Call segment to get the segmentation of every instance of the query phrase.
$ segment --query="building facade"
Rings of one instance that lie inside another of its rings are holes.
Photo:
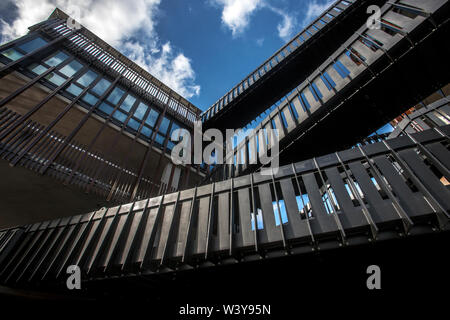
[[[78,265],[87,283],[108,279],[138,279],[143,276],[173,275],[188,270],[254,261],[262,261],[341,247],[438,232],[446,236],[450,219],[449,158],[449,63],[446,36],[450,30],[448,0],[348,1],[336,2],[262,65],[203,113],[85,29],[71,30],[65,23],[68,17],[58,10],[46,21],[31,28],[29,35],[0,47],[3,68],[0,131],[2,156],[14,166],[23,166],[94,194],[107,201],[118,201],[117,205],[87,209],[88,214],[61,213],[45,218],[39,206],[27,211],[40,222],[32,220],[0,232],[0,283],[28,286],[57,286],[64,279],[66,266]],[[231,164],[206,167],[195,165],[175,166],[170,163],[171,133],[178,126],[192,131],[194,122],[200,118],[204,128],[253,128],[258,130],[240,136],[233,153],[224,155],[232,158]],[[261,174],[262,165],[248,162],[252,144],[271,149],[262,129],[277,129],[280,148],[278,172],[268,175]],[[398,123],[391,134],[371,136],[376,130],[421,102],[426,105]],[[380,29],[372,29],[366,23],[365,9],[372,4],[381,5]],[[86,201],[81,195],[71,203]],[[308,62],[298,69],[306,57]]]

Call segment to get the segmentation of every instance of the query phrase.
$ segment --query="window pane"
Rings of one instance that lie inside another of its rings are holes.
[[[100,110],[109,115],[111,114],[114,109],[115,108],[113,108],[108,104],[104,102],[100,104],[99,109]]]
[[[123,102],[121,106],[121,110],[122,109],[128,112],[130,111],[136,100],[136,98],[130,95],[128,95]]]
[[[68,58],[68,57],[69,56],[62,52],[59,52],[50,58],[46,60],[43,61],[50,66],[56,66],[58,65]]]
[[[76,85],[75,84],[71,84],[66,90],[68,92],[74,95],[74,96],[78,96],[82,91],[82,89]]]
[[[140,123],[139,123],[136,121],[132,119],[130,119],[128,123],[128,126],[137,131],[139,129]]]
[[[83,86],[89,86],[97,77],[97,73],[96,73],[91,70],[89,70],[89,71],[80,77],[77,81],[77,83],[81,84]]]
[[[167,149],[170,150],[172,150],[175,145],[173,142],[169,141],[168,141],[167,145]]]
[[[169,121],[166,117],[164,117],[161,122],[159,130],[159,132],[165,135],[166,135],[168,127],[170,123],[170,119]]]
[[[53,73],[48,74],[45,78],[54,84],[58,86],[59,86],[64,83],[65,79],[58,75],[52,72]]]
[[[23,56],[24,55],[15,50],[11,48],[12,49],[8,49],[2,52],[2,56],[3,55],[8,58],[14,61],[17,60]]]
[[[84,101],[92,105],[95,105],[97,103],[98,99],[92,95],[88,93],[86,93],[82,99]]]
[[[23,44],[19,46],[19,48],[28,53],[34,51],[34,50],[43,46],[48,42],[39,37],[36,38]]]
[[[155,141],[161,145],[165,144],[164,143],[164,137],[158,134],[157,133]]]
[[[34,63],[29,66],[28,65],[28,69],[34,72],[35,73],[40,75],[41,74],[47,70],[47,68],[41,65]]]
[[[75,60],[74,60],[59,70],[62,73],[68,77],[70,77],[72,76],[82,68],[83,66],[82,64]]]
[[[135,117],[142,120],[143,117],[148,108],[148,106],[141,102],[136,110],[134,114]]]
[[[144,126],[141,131],[142,134],[149,138],[150,138],[151,134],[152,134],[152,130],[149,128],[145,126]]]
[[[153,109],[152,109],[149,114],[145,122],[146,122],[149,126],[154,127],[158,117],[159,113]]]
[[[124,91],[118,87],[116,87],[111,93],[108,98],[107,101],[111,102],[114,105],[116,105],[119,101],[123,95],[124,93]]]
[[[95,86],[92,90],[92,92],[96,93],[99,96],[101,96],[107,89],[110,86],[111,82],[105,79],[101,79]]]
[[[117,110],[114,114],[113,117],[118,120],[118,121],[123,122],[126,120],[127,116],[127,115]]]
[[[173,124],[172,122],[172,126],[170,132],[170,137],[172,137],[172,134],[175,130],[180,128],[180,126],[174,122]],[[179,135],[176,136],[179,137]]]

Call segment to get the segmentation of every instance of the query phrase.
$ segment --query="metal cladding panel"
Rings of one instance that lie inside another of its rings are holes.
[[[339,232],[338,227],[332,215],[327,213],[322,200],[322,196],[319,190],[314,173],[309,173],[302,176],[312,208],[312,213],[313,219],[311,219],[311,227],[313,232],[315,236],[319,236]]]
[[[239,230],[236,234],[237,239],[236,240],[239,245],[243,247],[247,247],[255,245],[254,234],[255,231],[252,231],[251,217],[250,198],[250,193],[248,187],[243,189],[239,189],[238,193],[239,213]]]
[[[210,210],[210,197],[203,197],[199,199],[198,218],[197,218],[196,241],[196,246],[194,254],[206,254],[206,249],[208,233],[209,212]]]
[[[344,215],[340,215],[340,219],[344,228],[349,229],[359,228],[363,227],[368,226],[368,222],[362,211],[362,207],[355,207],[355,206],[349,195],[349,193],[346,189],[343,181],[341,176],[336,167],[333,167],[325,170],[326,175],[328,178],[332,188],[333,192],[337,199],[337,202],[340,208],[340,211],[347,213]]]
[[[450,205],[449,201],[450,197],[450,192],[439,180],[434,174],[423,162],[423,161],[417,154],[414,150],[403,150],[399,152],[400,155],[412,169],[426,187],[433,195],[439,202],[442,205],[448,210],[450,210]]]
[[[297,203],[293,185],[292,184],[292,179],[284,179],[280,181],[280,184],[284,202],[286,207],[286,213],[288,218],[288,222],[285,226],[286,238],[287,241],[296,241],[303,240],[312,238],[311,231],[306,217],[302,220]]]
[[[433,211],[429,204],[423,197],[420,193],[410,191],[412,189],[406,185],[404,178],[401,177],[398,171],[394,167],[392,163],[387,159],[385,155],[380,155],[382,156],[375,157],[374,160],[376,164],[380,169],[383,175],[386,179],[399,199],[400,203],[404,209],[410,217],[419,216],[429,214],[431,214]]]
[[[184,255],[184,251],[186,246],[186,242],[187,238],[190,219],[191,208],[193,204],[192,199],[187,201],[183,201],[180,205],[181,206],[180,213],[179,223],[177,237],[175,244],[174,249],[173,257],[181,257]]]
[[[354,176],[364,195],[364,197],[370,205],[370,211],[372,215],[373,220],[377,223],[384,222],[396,221],[400,219],[399,215],[392,204],[392,201],[388,199],[384,200],[381,196],[368,174],[366,170],[359,160],[358,162],[352,162],[348,164]]]
[[[259,230],[258,228],[258,243],[262,245],[270,243],[277,242],[282,240],[281,217],[280,218],[280,223],[277,227],[275,223],[274,209],[274,205],[272,199],[271,192],[269,184],[262,184],[258,186],[259,197],[261,205],[263,220],[263,229]]]

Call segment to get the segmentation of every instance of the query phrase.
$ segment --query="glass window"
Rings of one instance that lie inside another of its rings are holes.
[[[23,44],[18,46],[21,49],[27,53],[31,52],[45,45],[48,42],[43,39],[39,37],[36,38]]]
[[[144,126],[141,131],[142,134],[149,138],[150,138],[152,134],[152,130],[149,128],[145,126]]]
[[[92,95],[88,93],[86,93],[82,99],[84,101],[90,104],[91,105],[95,105],[97,103],[98,99]]]
[[[134,120],[135,119],[130,119],[128,123],[128,126],[137,131],[139,129],[140,123]]]
[[[153,127],[155,126],[159,113],[153,109],[152,109],[149,114],[145,122],[150,126]]]
[[[163,134],[164,135],[166,135],[168,129],[169,123],[170,125],[170,120],[165,117],[164,117],[161,122],[159,130],[159,132]]]
[[[109,115],[113,112],[114,108],[113,108],[108,104],[104,102],[102,102],[99,107],[99,111],[100,110]]]
[[[68,58],[68,55],[60,51],[53,56],[52,57],[45,60],[44,61],[47,65],[52,66],[57,66]]]
[[[111,93],[107,99],[107,101],[111,102],[114,105],[116,105],[119,101],[123,95],[124,93],[124,91],[118,87],[116,87]]]
[[[8,49],[2,52],[2,55],[14,61],[19,59],[24,56],[20,53],[14,49],[10,48],[12,49]]]
[[[127,115],[117,110],[116,111],[113,116],[116,119],[121,122],[124,122],[126,120],[127,116]]]
[[[80,87],[74,84],[72,84],[65,90],[68,92],[74,95],[75,96],[79,96],[77,95],[81,94],[82,90]]]
[[[148,108],[148,106],[141,102],[136,110],[134,114],[135,117],[142,120],[143,117]]]
[[[66,79],[52,72],[53,73],[48,74],[45,78],[54,84],[58,86],[59,86],[64,83]]]
[[[157,133],[155,141],[161,145],[165,144],[164,143],[164,137],[162,135],[158,134]]]
[[[78,79],[77,82],[83,86],[89,86],[97,77],[97,73],[91,70],[90,70],[87,72]]]
[[[28,69],[35,73],[40,75],[41,74],[47,70],[47,68],[39,64],[34,63],[29,66],[28,65]]]
[[[111,84],[111,82],[103,78],[98,82],[92,90],[92,92],[96,93],[99,96],[101,96],[108,88]]]
[[[175,145],[174,143],[169,140],[167,144],[167,148],[168,150],[172,150]]]
[[[170,137],[172,137],[172,134],[175,130],[180,128],[180,127],[177,123],[173,122],[172,125],[171,129],[170,130]]]
[[[136,98],[130,95],[128,95],[125,99],[121,105],[121,109],[122,109],[128,112],[130,111],[136,100]]]
[[[72,76],[82,68],[83,66],[82,64],[75,60],[74,60],[59,70],[62,73],[68,77],[70,77]]]

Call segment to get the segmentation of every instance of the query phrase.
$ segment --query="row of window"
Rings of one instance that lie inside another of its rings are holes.
[[[334,7],[324,14],[317,21],[313,23],[298,36],[292,40],[287,46],[276,55],[227,94],[205,112],[202,117],[202,121],[206,121],[213,116],[233,99],[243,91],[245,90],[253,84],[274,66],[280,62],[293,52],[298,47],[317,32],[325,25],[339,14],[352,3],[344,0],[334,5]]]
[[[63,90],[70,95],[68,96],[79,97],[88,86],[90,88],[86,91],[81,98],[80,105],[90,109],[96,105],[111,86],[112,82],[106,78],[101,76],[96,72],[86,67],[79,61],[75,59],[67,53],[63,51],[59,51],[52,53],[49,57],[42,59],[41,63],[32,63],[26,68],[38,76],[45,72],[52,67],[56,69],[44,77],[46,80],[55,86],[58,87],[65,83],[69,78],[73,77],[72,82]],[[119,125],[126,125],[128,129],[148,141],[152,138],[157,123],[161,113],[155,109],[150,107],[144,102],[137,97],[129,93],[122,87],[116,85],[94,111],[104,118],[109,118]],[[45,45],[48,42],[40,37],[37,37],[13,48],[10,48],[1,52],[2,55],[14,61],[35,50]],[[180,128],[180,125],[173,121],[171,121],[166,117],[162,117],[158,131],[155,136],[156,143],[163,146],[166,139],[169,138],[174,130]],[[168,139],[167,147],[170,151],[175,144]]]

